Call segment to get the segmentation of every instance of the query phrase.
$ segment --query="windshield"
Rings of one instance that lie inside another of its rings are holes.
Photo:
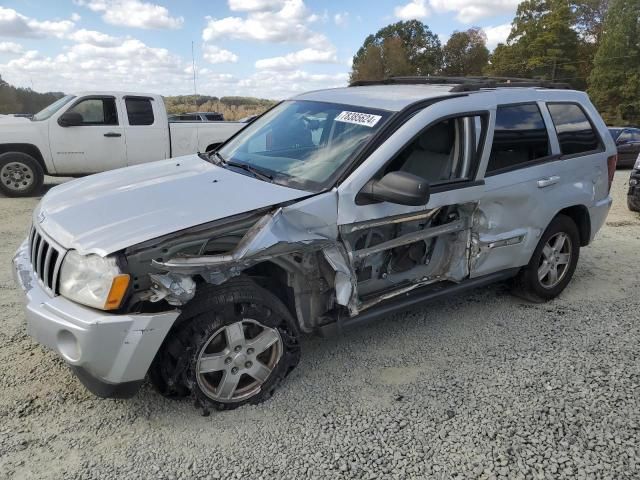
[[[32,117],[32,120],[37,121],[45,120],[55,113],[66,104],[76,96],[68,95],[61,98],[55,102],[46,107]]]
[[[613,139],[616,140],[623,130],[622,128],[609,128],[609,131]]]
[[[272,109],[248,126],[218,151],[224,161],[244,164],[269,174],[275,183],[312,191],[319,191],[329,187],[354,153],[364,146],[374,133],[379,130],[389,116],[390,112],[347,105],[308,101],[285,101]]]

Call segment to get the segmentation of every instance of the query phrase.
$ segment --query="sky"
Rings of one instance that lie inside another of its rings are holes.
[[[113,0],[3,0],[0,6],[0,76],[11,84],[40,91],[80,92],[86,90],[124,90],[172,95],[194,93],[193,66],[195,61],[196,93],[219,96],[236,95],[280,99],[305,91],[347,85],[352,58],[367,36],[388,24],[401,20],[420,19],[445,43],[453,31],[479,26],[486,32],[490,49],[507,37],[518,0],[193,0],[170,1]]]

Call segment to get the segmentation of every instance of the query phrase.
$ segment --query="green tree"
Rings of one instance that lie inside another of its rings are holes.
[[[353,58],[351,80],[372,80],[394,75],[426,75],[438,73],[442,66],[442,48],[438,37],[429,30],[428,26],[417,20],[409,20],[395,23],[382,28],[374,35],[369,35]]]
[[[507,42],[498,46],[493,52],[488,70],[492,75],[528,77],[569,82],[579,88],[584,87],[584,79],[578,78],[578,49],[579,43],[578,34],[574,28],[574,14],[569,0],[525,0],[518,7]]]
[[[488,63],[489,55],[489,51],[486,46],[487,37],[483,30],[477,27],[473,27],[465,31],[455,31],[451,36],[443,48],[443,73],[447,75],[457,76],[478,75],[482,74]]]
[[[612,0],[606,17],[601,41],[594,60],[594,66],[589,79],[589,93],[595,104],[606,121],[612,123],[621,123],[636,124],[640,123],[640,0]]]

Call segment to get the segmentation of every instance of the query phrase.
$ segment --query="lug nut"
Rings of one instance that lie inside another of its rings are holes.
[[[252,363],[251,361],[247,361],[245,364],[245,368],[250,368],[252,367]]]
[[[236,367],[232,368],[231,372],[232,374],[236,374],[238,373],[238,369],[239,368]]]
[[[239,352],[240,351],[242,347],[239,345],[235,347],[234,350],[235,352]]]
[[[232,358],[231,357],[227,357],[225,360],[225,364],[230,364],[232,362]]]
[[[251,355],[252,354],[254,353],[254,349],[252,348],[248,348],[247,350],[247,354]]]

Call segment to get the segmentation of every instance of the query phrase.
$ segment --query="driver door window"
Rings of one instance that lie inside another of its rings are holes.
[[[478,153],[483,130],[483,123],[481,115],[474,116],[463,116],[446,119],[438,122],[426,128],[407,146],[392,161],[384,172],[401,171],[410,173],[425,179],[430,185],[435,186],[455,182],[473,180],[479,159]]]
[[[83,125],[118,125],[118,119],[115,100],[114,98],[89,98],[81,101],[68,110],[81,115],[83,119]]]

